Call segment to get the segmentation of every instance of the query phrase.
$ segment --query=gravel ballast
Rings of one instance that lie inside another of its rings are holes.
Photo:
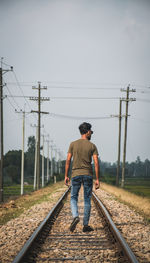
[[[64,187],[51,195],[51,200],[33,206],[17,218],[11,220],[4,225],[0,227],[0,262],[5,263],[12,262],[15,257],[27,240],[32,234],[37,227],[46,216],[50,210],[66,189],[66,187]],[[97,196],[101,199],[103,203],[109,211],[111,215],[114,222],[128,243],[131,248],[134,252],[139,262],[148,263],[150,259],[150,226],[144,219],[144,218],[126,205],[117,201],[115,197],[107,192],[101,189],[96,191]]]
[[[150,224],[147,223],[144,218],[135,211],[128,206],[116,200],[116,197],[101,189],[96,190],[96,194],[103,203],[108,210],[115,224],[129,245],[136,256],[139,262],[145,263],[149,263],[150,261]]]
[[[55,204],[58,199],[59,199],[66,189],[66,187],[59,189],[57,192],[50,195],[50,201],[43,202],[40,204],[35,205],[21,215],[17,218],[11,220],[4,225],[0,227],[0,261],[1,263],[8,262],[6,263],[12,262],[15,257],[34,231],[38,226],[44,219]]]

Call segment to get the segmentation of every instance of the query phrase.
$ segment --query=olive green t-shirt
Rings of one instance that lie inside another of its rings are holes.
[[[80,175],[90,175],[92,176],[93,174],[91,162],[92,162],[92,156],[94,155],[98,155],[98,152],[96,146],[88,140],[86,139],[78,139],[70,144],[69,148],[68,153],[71,153],[73,157],[72,170],[72,177],[74,177]]]

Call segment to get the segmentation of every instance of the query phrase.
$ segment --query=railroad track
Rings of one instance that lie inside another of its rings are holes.
[[[116,227],[110,217],[109,213],[94,193],[92,196],[92,205],[90,223],[93,227],[94,231],[87,233],[82,232],[82,224],[84,204],[83,195],[83,190],[80,191],[79,202],[79,209],[80,221],[73,233],[68,230],[72,219],[70,207],[69,188],[63,195],[48,215],[29,239],[12,263],[49,262],[112,262],[127,263],[131,262],[138,263],[136,258]]]

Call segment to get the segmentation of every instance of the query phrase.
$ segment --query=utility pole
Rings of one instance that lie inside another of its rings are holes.
[[[116,186],[119,186],[119,181],[120,165],[120,160],[121,144],[121,125],[122,117],[125,117],[125,115],[122,115],[122,100],[120,97],[119,110],[119,115],[111,115],[111,117],[115,117],[119,118],[119,129],[118,144],[118,156],[117,167],[116,182]]]
[[[61,167],[60,154],[60,150],[58,150],[58,174],[61,174]]]
[[[122,114],[122,101],[120,98],[119,109],[119,130],[118,145],[118,156],[117,169],[116,184],[118,187],[119,185],[119,181],[120,167],[120,159],[121,145],[121,128]]]
[[[59,150],[58,154],[59,154],[58,166],[59,174],[61,174],[61,152]]]
[[[49,142],[50,142],[47,138],[46,143],[47,141],[47,183],[48,183],[50,178],[49,169]],[[49,139],[49,134],[48,137]]]
[[[51,149],[51,179],[53,176],[53,145],[50,145]]]
[[[44,187],[44,135],[42,135],[43,139],[43,148],[42,161],[42,187]]]
[[[32,125],[31,123],[31,127],[36,128],[35,144],[35,154],[34,169],[34,178],[33,187],[35,191],[37,188],[37,154],[38,140],[38,126],[36,124]],[[43,125],[42,124],[41,128],[45,127]]]
[[[25,134],[25,113],[27,113],[27,112],[20,110],[22,111],[19,111],[15,110],[16,113],[19,113],[23,114],[23,118],[22,133],[22,151],[21,166],[21,195],[25,194],[24,193],[24,150]]]
[[[47,184],[49,180],[49,141],[47,139]]]
[[[3,59],[2,57],[1,59],[0,76],[0,203],[3,202],[3,154],[4,150],[3,137],[3,85],[4,87],[3,82],[3,74],[5,74],[5,73],[13,70],[13,67],[10,67],[10,69],[3,69],[3,61],[2,63]]]
[[[24,148],[25,134],[25,112],[23,112],[23,128],[22,132],[23,130],[22,143],[22,155],[21,170],[21,195],[23,195],[24,191]]]
[[[34,126],[36,127],[36,133],[35,148],[35,157],[34,172],[34,191],[36,189],[37,181],[37,154],[38,140],[38,126]]]
[[[122,176],[121,187],[124,188],[125,176],[125,167],[126,155],[126,151],[127,135],[127,128],[128,112],[128,105],[129,101],[136,101],[136,99],[134,98],[129,99],[129,93],[132,92],[136,92],[136,90],[134,89],[130,90],[130,86],[129,84],[126,90],[122,89],[120,90],[126,92],[126,99],[122,99],[122,101],[126,101],[126,107],[125,122],[124,138],[124,142],[123,157],[122,173]]]
[[[40,187],[40,128],[41,118],[41,114],[48,114],[48,112],[42,112],[41,109],[41,101],[48,101],[51,99],[47,98],[41,97],[41,90],[43,89],[47,89],[47,87],[45,87],[41,88],[41,84],[42,83],[38,82],[38,88],[34,87],[31,88],[39,90],[38,91],[38,97],[30,97],[30,100],[33,100],[38,101],[38,111],[33,111],[33,110],[30,112],[34,113],[32,112],[38,113],[38,138],[37,155],[37,189],[41,188]]]
[[[54,169],[55,172],[54,177],[54,183],[56,183],[57,167],[57,148],[53,149],[55,150],[55,156]]]

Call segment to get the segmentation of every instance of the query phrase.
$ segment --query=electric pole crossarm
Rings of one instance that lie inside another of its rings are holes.
[[[131,102],[129,101],[133,102],[131,101],[136,101],[136,98],[129,98],[127,99],[125,98],[120,99],[123,101],[126,101]]]
[[[41,112],[37,111],[31,110],[31,113],[36,113],[45,114],[49,114],[49,112],[47,112],[39,111]]]
[[[129,92],[136,92],[136,89],[129,89]],[[125,89],[121,89],[122,92],[127,92],[127,90]],[[130,84],[129,86],[126,88],[130,88]]]
[[[41,87],[40,83],[41,85],[41,82],[38,82],[39,86],[40,84],[40,90],[47,90],[47,87],[45,86]],[[34,89],[38,90],[39,88],[39,87],[37,88],[36,86],[32,86],[32,89]]]
[[[119,118],[122,117],[120,118],[127,116],[125,115],[111,115],[111,117],[115,117]],[[129,114],[128,116],[130,116]]]
[[[48,97],[41,97],[41,101],[50,101],[50,98]],[[30,95],[29,99],[32,100],[38,101],[38,97],[31,97]]]

